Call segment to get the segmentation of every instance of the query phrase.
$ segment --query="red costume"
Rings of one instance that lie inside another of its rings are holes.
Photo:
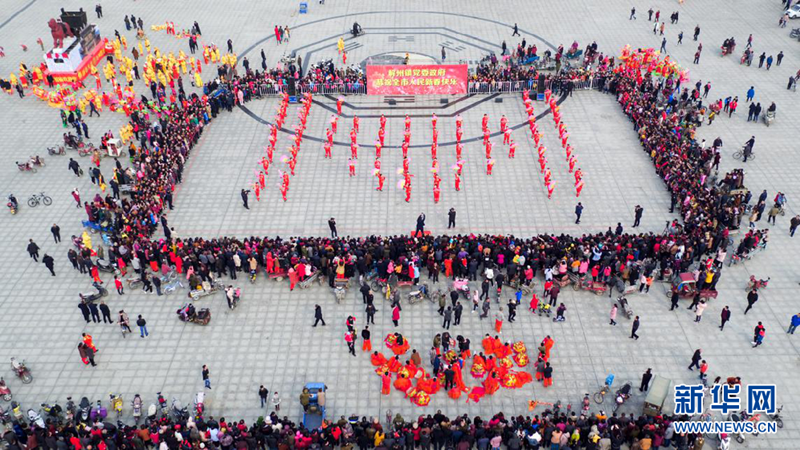
[[[376,190],[382,191],[385,178],[379,171],[376,175],[378,178],[379,185],[377,189],[376,187]]]
[[[387,373],[385,372],[381,377],[381,391],[382,395],[388,395],[390,394],[391,382],[391,376]]]

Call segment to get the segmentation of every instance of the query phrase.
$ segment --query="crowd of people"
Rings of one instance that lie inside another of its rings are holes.
[[[267,67],[265,56],[262,49],[262,70],[252,68],[246,57],[242,60],[243,72],[230,65],[222,65],[218,71],[218,78],[215,82],[216,87],[221,85],[232,91],[241,89],[248,98],[252,97],[285,92],[289,91],[289,85],[293,82],[296,89],[302,92],[320,92],[365,93],[366,77],[364,73],[359,67],[352,65],[337,68],[331,59],[313,64],[303,74],[302,57],[289,58],[272,68]]]
[[[698,434],[676,433],[671,422],[688,419],[687,417],[618,415],[569,413],[556,410],[546,410],[541,415],[509,416],[499,413],[489,418],[464,415],[451,418],[439,412],[408,420],[398,414],[383,423],[378,418],[354,416],[327,421],[321,429],[310,429],[274,412],[250,424],[242,420],[229,420],[223,417],[165,417],[136,426],[101,421],[85,424],[78,421],[64,421],[48,418],[44,428],[30,427],[24,423],[16,423],[3,437],[9,450],[74,448],[79,449],[202,449],[244,450],[333,449],[339,447],[343,449],[410,450],[419,449],[498,450],[503,446],[510,450],[549,448],[568,449],[619,449],[624,444],[636,449],[676,448],[680,450],[703,448],[704,438]],[[727,443],[731,438],[723,434],[722,440]]]
[[[492,272],[500,290],[504,284],[529,284],[540,274],[547,282],[571,272],[615,285],[619,281],[633,285],[645,277],[690,271],[697,261],[713,287],[718,280],[731,232],[737,230],[750,199],[742,171],[733,171],[719,180],[715,173],[721,143],[706,148],[694,140],[694,129],[702,123],[698,95],[688,95],[676,77],[657,77],[630,62],[647,56],[640,53],[619,61],[597,53],[595,44],[585,50],[591,64],[547,76],[552,87],[568,90],[578,81],[598,78],[601,89],[617,97],[671,195],[673,208],[679,208],[684,224],[672,223],[663,234],[608,232],[576,236],[549,234],[525,237],[491,235],[324,237],[213,237],[174,237],[165,212],[172,208],[174,188],[181,182],[185,164],[205,127],[223,110],[256,96],[263,85],[286,86],[291,76],[299,86],[346,84],[352,86],[366,82],[362,73],[352,69],[335,69],[332,63],[315,65],[303,76],[300,61],[285,68],[253,70],[246,64],[242,75],[223,65],[204,96],[182,94],[167,104],[164,85],[152,93],[158,105],[144,98],[129,115],[131,167],[125,169],[118,160],[109,181],[112,191],[81,203],[88,221],[108,230],[109,242],[106,252],[80,239],[81,259],[91,261],[92,252],[103,254],[124,274],[130,269],[145,281],[173,270],[190,281],[192,288],[226,275],[235,280],[241,272],[287,275],[291,285],[318,271],[333,285],[335,279],[374,275],[383,280],[393,273],[402,279],[418,281],[425,268],[428,277],[477,280]],[[398,416],[384,428],[378,421],[356,418],[330,423],[321,430],[308,430],[274,414],[253,424],[212,419],[163,420],[136,428],[106,424],[83,427],[50,423],[42,430],[18,423],[4,437],[10,448],[114,447],[121,448],[210,448],[236,449],[353,446],[411,450],[417,447],[499,448],[501,444],[511,449],[544,447],[551,443],[588,448],[617,448],[625,442],[647,448],[671,445],[684,449],[696,443],[697,437],[673,434],[669,417],[605,416],[602,412],[596,415],[544,414],[530,417],[448,418],[439,413],[409,422]],[[535,67],[489,65],[479,66],[472,81],[489,84],[504,81],[532,82],[539,77]],[[755,246],[764,234],[750,230],[740,246]],[[516,51],[519,59],[536,56],[537,50],[521,44]],[[104,181],[97,169],[97,183]],[[563,48],[554,57],[560,61]],[[88,271],[98,282],[96,271]]]
[[[99,217],[113,229],[109,257],[122,268],[133,266],[143,277],[150,267],[155,273],[171,267],[196,281],[209,281],[226,273],[233,278],[240,271],[263,271],[267,274],[294,273],[297,279],[318,269],[332,281],[339,271],[348,277],[376,272],[383,279],[389,266],[402,276],[426,267],[429,276],[471,277],[489,267],[503,269],[508,283],[545,274],[548,268],[556,268],[556,277],[570,270],[584,275],[598,265],[602,274],[608,267],[615,278],[636,284],[639,274],[687,271],[694,261],[711,261],[727,248],[730,230],[737,230],[749,199],[741,171],[734,171],[717,183],[714,171],[718,145],[703,148],[694,141],[698,110],[696,102],[681,99],[675,78],[656,79],[620,64],[611,67],[604,90],[617,96],[626,114],[630,116],[644,146],[672,197],[672,206],[680,209],[684,225],[675,224],[664,233],[623,234],[611,231],[583,236],[543,235],[528,237],[478,235],[406,237],[371,236],[356,238],[295,237],[288,239],[273,237],[173,238],[163,211],[172,204],[172,192],[179,181],[187,157],[203,128],[220,111],[219,97],[192,97],[159,112],[144,110],[131,114],[131,126],[140,146],[130,143],[133,166],[126,171],[118,164],[112,177],[117,184],[130,186],[131,199],[109,194],[84,203],[88,221],[97,222]],[[152,238],[161,221],[165,237]],[[708,271],[720,271],[720,266],[707,263]],[[667,115],[662,108],[666,104],[670,109]]]

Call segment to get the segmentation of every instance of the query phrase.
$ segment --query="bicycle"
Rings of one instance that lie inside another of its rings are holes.
[[[697,421],[702,422],[714,422],[715,420],[713,416],[713,411],[709,408],[697,418]],[[708,441],[716,440],[717,441],[720,439],[718,434],[712,432],[708,433],[704,433],[704,438]]]
[[[593,395],[593,398],[596,403],[601,404],[603,403],[605,395],[610,392],[610,385],[606,384],[600,389],[600,390]]]
[[[736,151],[732,155],[734,159],[739,160],[743,160],[744,158],[744,151],[745,150],[741,149]],[[755,154],[751,152],[750,153],[747,158],[747,159],[751,160],[755,158]]]
[[[124,322],[120,322],[121,333],[124,339],[127,336],[125,335],[132,332],[128,324]]]
[[[52,199],[43,192],[39,194],[33,194],[28,200],[28,206],[32,208],[37,206],[41,203],[48,207],[52,204]]]
[[[180,279],[175,279],[175,280],[171,282],[164,285],[163,291],[165,295],[168,295],[174,293],[179,287],[183,289],[184,286]]]

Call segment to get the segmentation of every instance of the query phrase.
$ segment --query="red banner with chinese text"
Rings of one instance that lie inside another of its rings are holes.
[[[468,70],[466,65],[382,65],[378,66],[367,66],[367,95],[426,95],[463,94],[467,92]]]

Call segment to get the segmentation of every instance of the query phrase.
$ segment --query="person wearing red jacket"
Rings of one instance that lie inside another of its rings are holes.
[[[395,304],[395,305],[392,311],[392,321],[395,327],[398,326],[400,318],[400,312],[401,310],[399,304]]]

